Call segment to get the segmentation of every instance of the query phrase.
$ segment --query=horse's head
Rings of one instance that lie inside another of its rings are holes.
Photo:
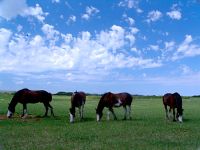
[[[100,121],[103,115],[102,111],[101,111],[98,109],[96,109],[96,115],[97,121]]]
[[[75,114],[75,107],[74,109],[72,108],[69,109],[70,113],[70,123],[73,123],[74,122]]]
[[[183,122],[182,115],[183,117],[183,110],[185,109],[180,108],[178,109],[177,110],[178,117],[177,115],[178,119],[178,121],[181,122]]]
[[[10,104],[9,103],[8,108],[7,117],[10,118],[11,118],[15,111],[15,107]]]

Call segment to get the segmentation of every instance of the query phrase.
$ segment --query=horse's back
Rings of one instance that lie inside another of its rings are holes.
[[[86,98],[86,94],[83,92],[74,92],[71,97],[71,104],[76,107],[78,107],[85,104]]]
[[[115,94],[118,96],[116,97],[120,97],[119,98],[122,103],[122,105],[131,105],[133,99],[131,95],[131,94],[125,92],[123,93]]]
[[[170,105],[171,101],[170,103],[170,99],[172,95],[171,93],[168,93],[164,94],[162,98],[163,100],[163,104],[166,105]]]
[[[27,89],[22,89],[15,93],[14,98],[19,102],[23,104],[26,103],[36,103],[40,102],[44,103],[48,103],[52,100],[52,96],[51,93],[46,92],[48,91],[42,90],[35,91]]]

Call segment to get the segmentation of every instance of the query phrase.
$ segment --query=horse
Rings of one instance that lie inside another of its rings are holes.
[[[52,109],[51,110],[51,115],[53,115],[54,117],[53,108],[50,104],[51,100],[52,102],[52,97],[51,93],[47,93],[49,92],[43,90],[33,91],[26,88],[20,90],[15,93],[11,101],[8,106],[8,110],[7,115],[8,118],[11,118],[15,111],[15,108],[18,103],[21,103],[23,106],[23,111],[21,117],[24,118],[28,115],[27,110],[27,104],[30,103],[36,103],[40,102],[43,103],[46,110],[44,116],[45,117],[47,116],[48,112],[48,108]]]
[[[124,119],[125,120],[126,120],[128,116],[130,120],[131,118],[131,110],[132,96],[128,93],[120,93],[116,94],[110,92],[103,94],[100,100],[96,109],[96,118],[98,123],[101,119],[103,115],[103,111],[104,107],[108,107],[107,120],[110,120],[110,112],[111,112],[114,118],[114,120],[117,120],[117,118],[114,112],[113,107],[118,107],[123,106],[124,110],[125,110]],[[127,113],[128,111],[128,115]]]
[[[163,103],[165,110],[166,114],[166,118],[169,119],[170,119],[169,114],[168,116],[168,111],[170,114],[172,109],[173,111],[173,121],[177,121],[176,120],[180,122],[183,122],[182,118],[183,114],[182,103],[182,98],[179,93],[175,92],[177,93],[170,94],[172,93],[168,93],[164,95],[162,99],[163,99]],[[167,107],[167,106],[169,106],[169,112]],[[175,114],[176,112],[176,116],[175,118]]]
[[[73,93],[71,97],[71,108],[69,109],[70,113],[70,123],[73,123],[74,122],[76,107],[80,108],[79,109],[79,111],[80,119],[83,120],[83,112],[84,106],[86,99],[86,94],[83,92],[77,92],[77,91]]]

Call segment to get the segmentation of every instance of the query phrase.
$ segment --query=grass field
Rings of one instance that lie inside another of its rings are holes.
[[[21,119],[19,115],[22,109],[22,105],[18,104],[16,108],[16,113],[13,119],[4,119],[0,120],[0,150],[4,149],[19,150],[40,150],[47,149],[45,150],[76,149],[109,149],[107,150],[116,149],[146,149],[182,149],[200,149],[200,98],[183,98],[184,115],[184,119],[182,124],[175,122],[170,122],[165,120],[165,113],[162,105],[162,101],[160,97],[135,97],[132,106],[132,120],[123,121],[123,108],[118,108],[114,109],[119,120],[114,120],[106,121],[106,109],[104,109],[104,114],[102,122],[98,123],[96,121],[95,109],[100,98],[96,96],[88,96],[85,107],[85,120],[81,122],[79,121],[78,114],[75,123],[71,124],[69,122],[69,117],[68,112],[70,105],[69,97],[65,96],[54,96],[52,104],[56,118],[50,117],[46,118],[34,117],[35,116],[44,114],[44,109],[42,104],[28,104],[28,112],[33,116],[26,119]],[[12,95],[8,94],[0,94],[0,113],[1,117],[7,113],[7,106],[11,99]]]

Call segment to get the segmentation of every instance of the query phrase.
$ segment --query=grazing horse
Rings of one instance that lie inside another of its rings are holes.
[[[182,122],[183,111],[182,106],[182,99],[180,95],[177,92],[172,94],[170,93],[168,93],[163,96],[163,103],[165,108],[166,114],[166,118],[169,119],[167,106],[169,106],[169,113],[171,113],[171,108],[173,111],[173,121],[179,120],[177,121]],[[175,115],[175,109],[177,109],[176,114],[176,118]]]
[[[115,121],[117,118],[114,112],[113,107],[118,107],[123,106],[124,110],[125,110],[124,119],[125,120],[126,120],[129,114],[129,119],[131,119],[131,110],[132,96],[128,93],[122,93],[114,94],[110,92],[103,94],[101,98],[96,109],[96,113],[97,121],[100,121],[103,115],[103,111],[104,107],[107,107],[109,110],[107,116],[108,121],[110,118],[110,111],[113,115]],[[128,115],[127,114],[128,111]]]
[[[54,117],[53,108],[50,104],[51,100],[52,102],[52,97],[51,93],[49,93],[43,90],[35,91],[30,90],[25,88],[25,89],[20,90],[15,93],[10,103],[9,103],[7,115],[8,118],[11,118],[15,111],[15,105],[16,107],[17,103],[21,103],[23,106],[23,110],[22,117],[26,117],[28,115],[27,112],[27,104],[30,103],[36,103],[40,102],[44,104],[46,111],[44,115],[45,116],[47,116],[48,112],[48,108],[52,109],[51,110],[51,115],[53,115]]]
[[[81,121],[83,118],[83,110],[86,99],[86,94],[83,92],[74,92],[71,97],[71,108],[69,109],[70,113],[70,121],[71,123],[74,122],[75,114],[75,110],[77,106],[79,109],[79,113]]]

